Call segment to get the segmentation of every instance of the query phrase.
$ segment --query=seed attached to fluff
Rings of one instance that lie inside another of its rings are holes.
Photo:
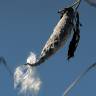
[[[22,66],[18,66],[15,71],[14,74],[14,86],[15,88],[19,88],[20,89],[20,93],[26,94],[29,93],[33,96],[33,95],[38,93],[41,87],[41,81],[36,71],[36,68],[34,68],[28,65],[20,65]],[[31,52],[27,59],[27,63],[34,64],[36,61],[36,55],[35,54]]]

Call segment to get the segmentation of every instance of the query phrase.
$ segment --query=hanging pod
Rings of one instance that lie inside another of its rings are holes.
[[[34,66],[39,65],[49,58],[51,56],[57,52],[60,48],[64,46],[69,37],[71,36],[73,27],[74,26],[73,22],[74,23],[75,16],[75,12],[73,8],[71,7],[67,8],[66,8],[60,11],[59,10],[59,14],[61,14],[60,18],[61,16],[61,18],[55,27],[52,34],[51,35],[43,48],[41,52],[40,56],[35,64],[30,64],[28,65]]]

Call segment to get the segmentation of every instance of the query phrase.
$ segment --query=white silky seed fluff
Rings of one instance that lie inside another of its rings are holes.
[[[17,89],[19,88],[20,89],[20,93],[27,94],[29,93],[34,94],[38,94],[39,91],[41,87],[41,81],[37,73],[36,72],[36,68],[33,68],[28,65],[20,65],[22,66],[18,66],[15,71],[14,74],[14,88],[18,88]],[[27,63],[31,63],[31,64],[36,62],[36,55],[35,54],[31,52],[29,57],[27,59]]]

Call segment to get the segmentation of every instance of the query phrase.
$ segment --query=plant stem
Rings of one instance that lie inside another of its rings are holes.
[[[96,63],[95,63],[91,65],[85,70],[86,71],[81,72],[81,74],[69,85],[65,91],[64,90],[63,96],[67,96],[67,94],[71,91],[73,87],[75,87],[76,84],[80,82],[78,81],[80,81],[82,77],[84,77],[87,73],[88,72],[95,67],[96,67]]]
[[[77,0],[75,3],[70,6],[70,7],[74,7],[76,4],[77,6],[76,5],[75,10],[77,10],[82,0]],[[78,5],[77,5],[77,4],[78,4]]]
[[[0,63],[4,64],[5,67],[8,72],[9,72],[10,76],[13,76],[13,74],[10,67],[9,66],[6,61],[4,57],[0,57]]]

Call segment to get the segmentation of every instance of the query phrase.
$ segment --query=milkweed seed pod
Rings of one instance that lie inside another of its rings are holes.
[[[32,64],[32,66],[34,66],[38,65],[42,63],[55,53],[62,47],[64,46],[68,38],[68,36],[69,38],[72,32],[72,29],[74,25],[73,23],[74,21],[75,15],[74,17],[75,13],[75,12],[73,8],[71,7],[67,8],[66,8],[58,13],[62,14],[61,15],[61,19],[60,20],[55,27],[52,34],[45,45],[41,52],[41,54],[39,58],[36,63],[37,64]]]

